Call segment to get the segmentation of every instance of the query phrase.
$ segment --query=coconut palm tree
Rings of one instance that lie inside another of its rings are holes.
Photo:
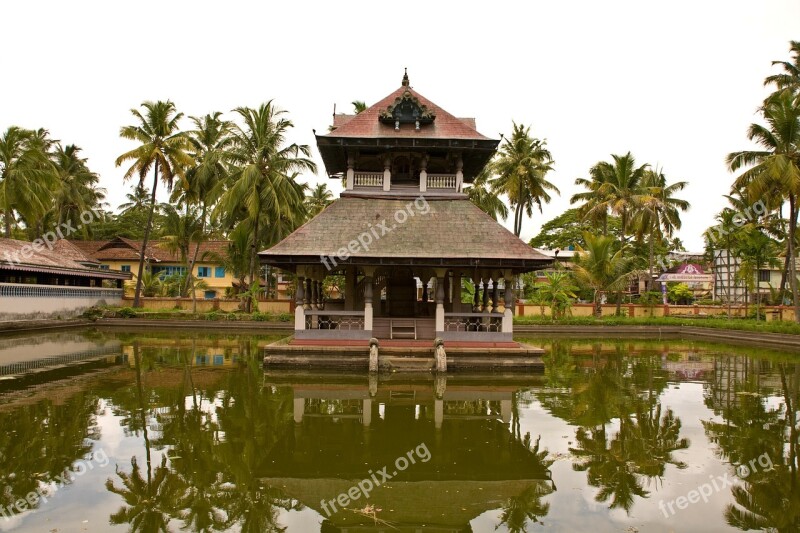
[[[209,212],[217,202],[223,191],[224,184],[229,170],[225,160],[225,151],[231,147],[233,140],[231,133],[233,125],[231,121],[223,120],[219,111],[200,117],[189,117],[196,129],[188,131],[187,135],[191,146],[190,154],[195,162],[186,172],[186,188],[181,182],[173,195],[173,199],[179,199],[187,206],[192,205],[200,207],[199,219],[200,225],[198,231],[192,234],[194,249],[188,257],[186,284],[186,290],[193,285],[194,268],[201,243],[207,236],[206,230]],[[195,291],[191,291],[194,312],[196,312],[197,300]]]
[[[605,210],[620,217],[621,225],[620,245],[624,246],[633,219],[641,208],[644,197],[643,180],[649,168],[648,164],[637,166],[634,158],[630,152],[622,156],[612,154],[613,163],[604,161],[597,163],[591,172],[592,176],[598,173],[601,184],[596,192],[598,196],[595,209],[600,211]]]
[[[73,228],[80,228],[84,237],[89,237],[91,225],[82,223],[81,214],[87,211],[99,208],[100,204],[105,197],[105,189],[97,187],[99,176],[88,168],[87,159],[80,157],[81,148],[74,145],[68,145],[64,147],[58,145],[53,155],[55,170],[58,180],[58,184],[54,191],[53,206],[49,214],[55,223],[61,224],[66,221],[70,221]]]
[[[310,148],[306,145],[286,144],[286,134],[293,126],[292,122],[284,117],[285,111],[278,110],[270,100],[256,109],[245,107],[236,108],[235,112],[244,120],[244,126],[234,125],[232,146],[224,155],[233,167],[229,179],[229,187],[220,200],[219,208],[240,218],[250,231],[252,238],[250,260],[250,286],[255,281],[257,274],[257,252],[264,243],[265,226],[278,223],[283,219],[290,219],[297,224],[304,213],[302,186],[295,180],[301,171],[316,172],[316,166],[311,157]]]
[[[793,298],[795,319],[800,324],[800,299],[798,295],[798,288],[795,245],[797,237],[798,201],[800,194],[800,94],[793,94],[789,91],[781,91],[770,98],[760,110],[767,124],[751,124],[747,132],[748,139],[761,146],[762,150],[746,150],[732,153],[727,156],[728,168],[733,172],[746,168],[736,179],[733,186],[734,190],[747,189],[749,195],[755,199],[772,196],[780,191],[789,202],[789,212],[787,246],[787,254],[789,258],[789,280]]]
[[[641,236],[648,235],[649,249],[648,257],[649,267],[648,291],[653,278],[654,256],[654,242],[656,238],[663,239],[672,239],[674,231],[681,228],[680,212],[688,210],[690,206],[689,202],[675,197],[675,193],[681,191],[687,186],[687,182],[681,181],[667,185],[666,178],[661,170],[647,170],[642,181],[643,195],[640,209],[633,224]]]
[[[470,186],[465,189],[468,199],[480,209],[488,214],[493,220],[497,221],[498,217],[504,220],[507,219],[509,212],[507,207],[502,199],[494,190],[491,186],[491,174],[486,166],[475,178]]]
[[[312,218],[333,202],[333,196],[326,183],[318,183],[305,198],[305,202],[309,217]]]
[[[139,143],[137,147],[120,155],[116,160],[116,167],[128,161],[133,162],[123,177],[126,181],[136,174],[139,179],[139,187],[143,186],[144,178],[153,169],[153,179],[148,218],[144,231],[137,275],[137,280],[134,298],[134,307],[140,307],[141,280],[144,269],[145,254],[151,230],[156,203],[156,194],[159,177],[163,181],[171,192],[175,178],[185,179],[185,170],[194,162],[188,152],[190,145],[186,134],[179,130],[179,122],[184,113],[177,113],[174,103],[170,101],[146,101],[142,103],[144,114],[135,108],[130,110],[137,120],[137,124],[121,127],[120,137]]]
[[[578,249],[580,253],[576,257],[576,262],[573,273],[578,283],[595,290],[594,303],[594,315],[599,318],[603,312],[599,293],[622,291],[628,284],[633,265],[632,258],[625,257],[623,248],[615,249],[615,242],[613,237],[605,236],[597,236],[585,232],[584,239],[587,247]]]
[[[550,306],[552,319],[560,318],[569,310],[572,299],[576,298],[575,291],[578,289],[573,284],[569,273],[561,271],[555,272],[545,272],[545,281],[536,283],[535,287],[537,292],[537,296]]]
[[[607,179],[607,174],[602,171],[604,167],[599,166],[599,164],[590,168],[590,178],[577,178],[574,184],[584,187],[587,191],[574,194],[570,199],[571,204],[579,203],[578,213],[584,220],[588,220],[595,224],[602,224],[603,231],[602,235],[608,235],[608,224],[609,210],[607,205],[601,195]]]
[[[355,114],[359,114],[367,109],[367,104],[363,101],[357,100],[355,100],[351,103],[353,106]]]
[[[190,249],[192,242],[201,240],[198,235],[201,231],[201,223],[196,209],[187,205],[186,210],[182,213],[174,206],[170,204],[161,204],[159,208],[163,216],[160,230],[163,241],[160,245],[177,255],[187,271],[186,278],[191,279],[189,272]],[[178,291],[180,297],[185,297],[191,283],[187,283],[184,279],[184,284]]]
[[[10,239],[12,227],[17,219],[17,215],[30,222],[40,219],[50,209],[53,191],[57,182],[54,168],[47,151],[46,130],[33,131],[11,126],[0,136],[0,207],[2,211],[5,229],[5,237]]]
[[[791,40],[790,43],[790,55],[793,56],[792,61],[773,61],[772,65],[780,65],[783,69],[782,73],[769,76],[764,81],[764,86],[775,85],[778,90],[788,89],[796,94],[800,89],[800,41]]]
[[[531,215],[534,204],[542,211],[542,203],[549,203],[551,199],[549,191],[560,194],[558,188],[546,179],[546,174],[553,169],[553,160],[545,141],[530,137],[530,128],[514,123],[511,139],[506,139],[499,149],[497,158],[491,163],[491,171],[498,176],[492,183],[494,192],[506,195],[514,209],[514,232],[517,237],[521,234],[523,214]]]

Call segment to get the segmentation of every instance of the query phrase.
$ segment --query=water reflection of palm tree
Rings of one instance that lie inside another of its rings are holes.
[[[168,469],[166,456],[162,456],[161,462],[154,472],[149,461],[145,480],[135,457],[131,459],[132,470],[130,474],[124,472],[117,468],[117,474],[121,480],[123,486],[117,487],[112,479],[106,480],[106,489],[121,496],[126,504],[110,516],[110,525],[130,524],[130,532],[143,532],[147,533],[168,532],[170,519],[183,507],[182,501],[186,491],[175,475]]]
[[[224,530],[229,524],[224,508],[225,492],[220,486],[222,477],[220,473],[224,468],[218,458],[216,449],[219,426],[204,410],[204,394],[196,388],[194,383],[192,361],[197,354],[196,338],[192,338],[190,350],[179,349],[179,354],[183,369],[183,382],[178,400],[173,409],[174,415],[164,427],[164,438],[172,447],[170,454],[170,462],[175,474],[179,476],[187,490],[184,506],[180,511],[179,516],[184,522],[184,529],[199,532],[203,532]],[[191,408],[187,409],[187,394],[191,396]],[[206,396],[211,396],[214,391],[206,391]]]
[[[636,471],[635,464],[629,458],[625,446],[627,434],[620,430],[611,442],[607,441],[605,424],[597,428],[589,429],[581,427],[576,432],[577,448],[570,448],[571,453],[579,459],[573,466],[574,471],[587,471],[587,482],[592,486],[601,488],[595,499],[600,502],[605,502],[611,499],[610,508],[622,508],[629,511],[634,501],[634,496],[647,497],[650,493],[644,489],[641,480]]]
[[[550,482],[533,483],[517,496],[511,498],[504,503],[501,515],[501,520],[497,527],[505,525],[511,533],[526,532],[528,521],[534,524],[541,523],[540,519],[547,515],[550,507],[549,503],[543,502],[542,498],[554,492],[555,486]],[[540,436],[532,445],[530,433],[521,434],[519,408],[520,396],[519,392],[514,392],[512,399],[512,414],[510,443],[513,447],[521,445],[527,449],[532,456],[531,461],[540,464],[543,469],[548,469],[553,463],[553,459],[549,458],[548,449],[540,450]]]
[[[263,371],[257,358],[248,355],[256,350],[256,345],[245,342],[240,348],[245,364],[237,372],[232,374],[228,387],[228,393],[217,410],[220,428],[225,434],[225,440],[219,443],[217,451],[219,460],[225,467],[221,486],[224,491],[224,505],[230,525],[237,524],[241,533],[256,532],[260,533],[285,530],[277,522],[279,509],[301,509],[299,502],[284,497],[281,492],[258,479],[256,473],[265,471],[270,452],[288,428],[293,428],[292,407],[288,391],[262,387]]]
[[[44,400],[32,405],[23,405],[10,411],[4,411],[0,418],[0,479],[0,507],[14,506],[15,502],[40,489],[41,485],[71,470],[75,461],[88,456],[92,449],[92,440],[99,439],[99,431],[95,421],[95,416],[98,406],[98,399],[95,393],[79,391],[62,402]]]
[[[136,380],[136,396],[140,426],[143,434],[146,462],[146,480],[143,476],[135,455],[131,460],[132,469],[130,475],[117,468],[116,473],[122,483],[122,487],[117,487],[111,478],[106,481],[106,489],[121,496],[126,504],[110,516],[110,523],[114,525],[129,524],[131,532],[168,532],[170,519],[184,506],[182,501],[185,497],[185,488],[178,477],[168,468],[166,455],[162,456],[160,465],[153,470],[147,418],[150,404],[145,398],[142,376],[142,361],[139,343],[135,341],[133,345]]]
[[[757,415],[752,431],[741,434],[746,440],[742,442],[724,435],[727,426],[706,424],[706,429],[719,445],[724,456],[731,457],[731,462],[740,466],[749,465],[752,460],[758,458],[752,470],[743,480],[743,484],[733,488],[732,493],[735,503],[726,507],[725,518],[729,525],[744,530],[764,530],[779,533],[800,531],[800,479],[797,468],[798,446],[797,413],[800,365],[793,365],[794,375],[787,375],[787,364],[779,363],[779,369],[784,406],[766,411],[766,402],[758,398],[759,408],[748,410]],[[740,452],[744,450],[767,450],[760,455],[745,456]],[[765,417],[774,419],[772,424],[759,424]],[[718,438],[721,432],[724,438]],[[770,460],[762,462],[765,457]],[[745,419],[742,423],[749,424]]]
[[[630,442],[632,446],[631,453],[638,472],[648,477],[663,477],[666,464],[671,464],[680,469],[686,469],[688,464],[675,460],[672,456],[672,451],[688,449],[690,440],[680,437],[681,422],[669,408],[662,418],[662,405],[658,403],[649,410],[643,410],[641,404],[637,405],[636,422],[628,425],[631,435]]]

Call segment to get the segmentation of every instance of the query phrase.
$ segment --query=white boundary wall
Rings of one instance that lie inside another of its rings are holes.
[[[78,315],[87,309],[95,305],[122,305],[123,289],[43,285],[0,283],[0,321],[36,319],[47,318],[66,318]]]

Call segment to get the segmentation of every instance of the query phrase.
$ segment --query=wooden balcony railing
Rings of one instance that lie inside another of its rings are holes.
[[[383,185],[384,174],[381,172],[354,172],[354,186],[361,187],[382,187]]]
[[[456,189],[456,174],[428,174],[427,179],[427,187],[430,189]]]

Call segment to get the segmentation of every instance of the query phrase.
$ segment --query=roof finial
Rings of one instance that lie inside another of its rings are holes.
[[[407,87],[409,86],[409,80],[407,72],[407,68],[403,69],[405,70],[402,82],[402,86]]]

